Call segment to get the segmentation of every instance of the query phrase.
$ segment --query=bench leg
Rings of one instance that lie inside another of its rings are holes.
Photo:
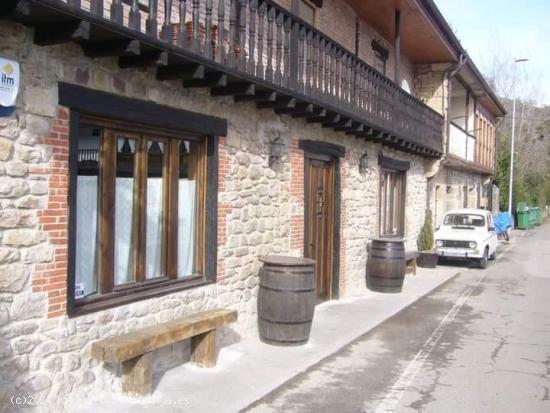
[[[412,261],[413,273],[415,275],[416,275],[417,269],[417,261],[415,257]]]
[[[137,357],[122,362],[122,389],[124,394],[148,395],[152,393],[152,353],[150,352]]]
[[[191,339],[191,358],[194,363],[201,367],[205,367],[207,368],[214,367],[216,363],[215,338],[215,329],[210,331],[196,336]]]

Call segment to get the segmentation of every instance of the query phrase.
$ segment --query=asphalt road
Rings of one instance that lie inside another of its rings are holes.
[[[550,224],[524,233],[517,233],[511,244],[500,249],[497,259],[485,270],[464,267],[460,275],[341,350],[290,381],[250,407],[251,412],[419,412],[502,412],[524,413],[550,412]]]

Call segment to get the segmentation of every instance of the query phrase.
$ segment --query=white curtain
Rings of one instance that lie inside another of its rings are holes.
[[[150,279],[161,275],[162,267],[162,220],[163,188],[163,178],[147,178],[147,209],[146,213],[147,217],[146,228],[146,278]]]
[[[134,178],[116,178],[115,206],[115,285],[118,285],[133,281],[133,265],[132,252],[133,207],[133,198]]]
[[[98,206],[97,202],[98,188],[98,176],[78,176],[77,183],[77,214],[76,249],[76,261],[75,265],[76,279],[76,284],[82,284],[85,296],[95,293],[97,290],[97,253],[96,249],[97,241],[97,216]]]
[[[178,278],[192,275],[195,271],[195,263],[196,225],[196,181],[184,179],[179,179],[178,226]]]

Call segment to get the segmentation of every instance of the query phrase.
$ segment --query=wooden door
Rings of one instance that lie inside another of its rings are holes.
[[[317,297],[322,300],[331,299],[333,252],[333,234],[334,196],[334,178],[335,162],[328,157],[318,156],[314,158],[306,158],[306,171],[305,176],[306,192],[305,215],[305,231],[306,257],[316,260],[316,289]]]

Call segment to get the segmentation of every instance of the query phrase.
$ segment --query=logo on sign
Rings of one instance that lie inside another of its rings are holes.
[[[13,67],[10,63],[6,63],[2,68],[3,72],[0,81],[1,84],[7,86],[15,86],[15,78],[11,77],[14,71]]]

